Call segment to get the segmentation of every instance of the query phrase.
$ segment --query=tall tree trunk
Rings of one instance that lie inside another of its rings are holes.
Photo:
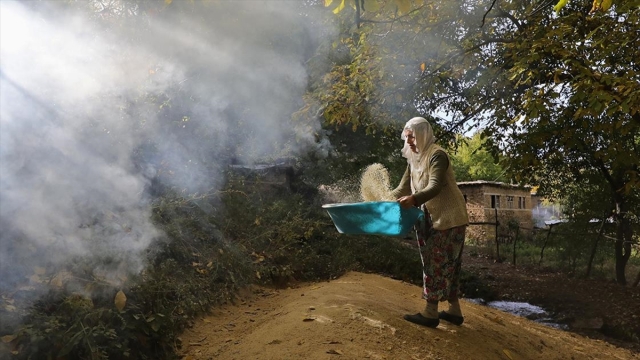
[[[626,276],[625,274],[626,266],[631,254],[631,244],[633,231],[627,215],[628,207],[627,203],[622,196],[618,196],[616,200],[616,232],[615,253],[616,263],[615,267],[616,271],[616,282],[621,285],[626,285]]]

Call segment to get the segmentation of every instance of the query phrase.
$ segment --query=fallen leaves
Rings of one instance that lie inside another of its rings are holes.
[[[488,319],[500,325],[505,326],[505,324],[504,322],[499,316],[495,315],[489,316],[485,315]]]
[[[114,303],[116,307],[119,311],[123,311],[124,308],[126,304],[127,298],[123,291],[121,289],[116,295],[114,301]]]
[[[15,335],[5,335],[0,338],[3,343],[9,343],[16,339],[18,337]]]
[[[508,359],[512,360],[514,359],[510,351],[506,349],[503,349],[503,353],[508,357]]]

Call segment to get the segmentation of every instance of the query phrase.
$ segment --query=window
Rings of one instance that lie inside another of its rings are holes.
[[[514,208],[514,196],[506,196],[507,208],[512,209]]]
[[[491,195],[491,208],[500,208],[500,195]]]
[[[526,209],[525,198],[526,197],[519,197],[518,206],[519,209]]]

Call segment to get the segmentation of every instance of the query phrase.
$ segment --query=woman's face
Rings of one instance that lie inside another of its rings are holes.
[[[414,136],[413,131],[412,131],[408,129],[404,130],[404,132],[407,144],[409,145],[413,153],[418,153],[415,141],[416,140]]]

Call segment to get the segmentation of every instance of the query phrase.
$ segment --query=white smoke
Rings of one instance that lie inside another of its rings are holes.
[[[60,265],[73,256],[109,256],[117,260],[118,268],[135,272],[143,268],[143,253],[160,234],[150,220],[151,212],[147,193],[152,181],[160,179],[167,185],[186,192],[202,192],[219,187],[223,180],[221,169],[232,159],[248,162],[265,155],[280,156],[290,138],[308,138],[308,134],[295,134],[288,121],[306,87],[305,58],[311,44],[300,34],[313,34],[311,18],[302,15],[297,3],[276,1],[192,3],[192,11],[173,11],[161,2],[140,2],[150,7],[133,6],[118,13],[71,7],[67,2],[27,2],[1,1],[0,6],[0,225],[3,229],[0,240],[1,289],[22,282],[35,266]]]

